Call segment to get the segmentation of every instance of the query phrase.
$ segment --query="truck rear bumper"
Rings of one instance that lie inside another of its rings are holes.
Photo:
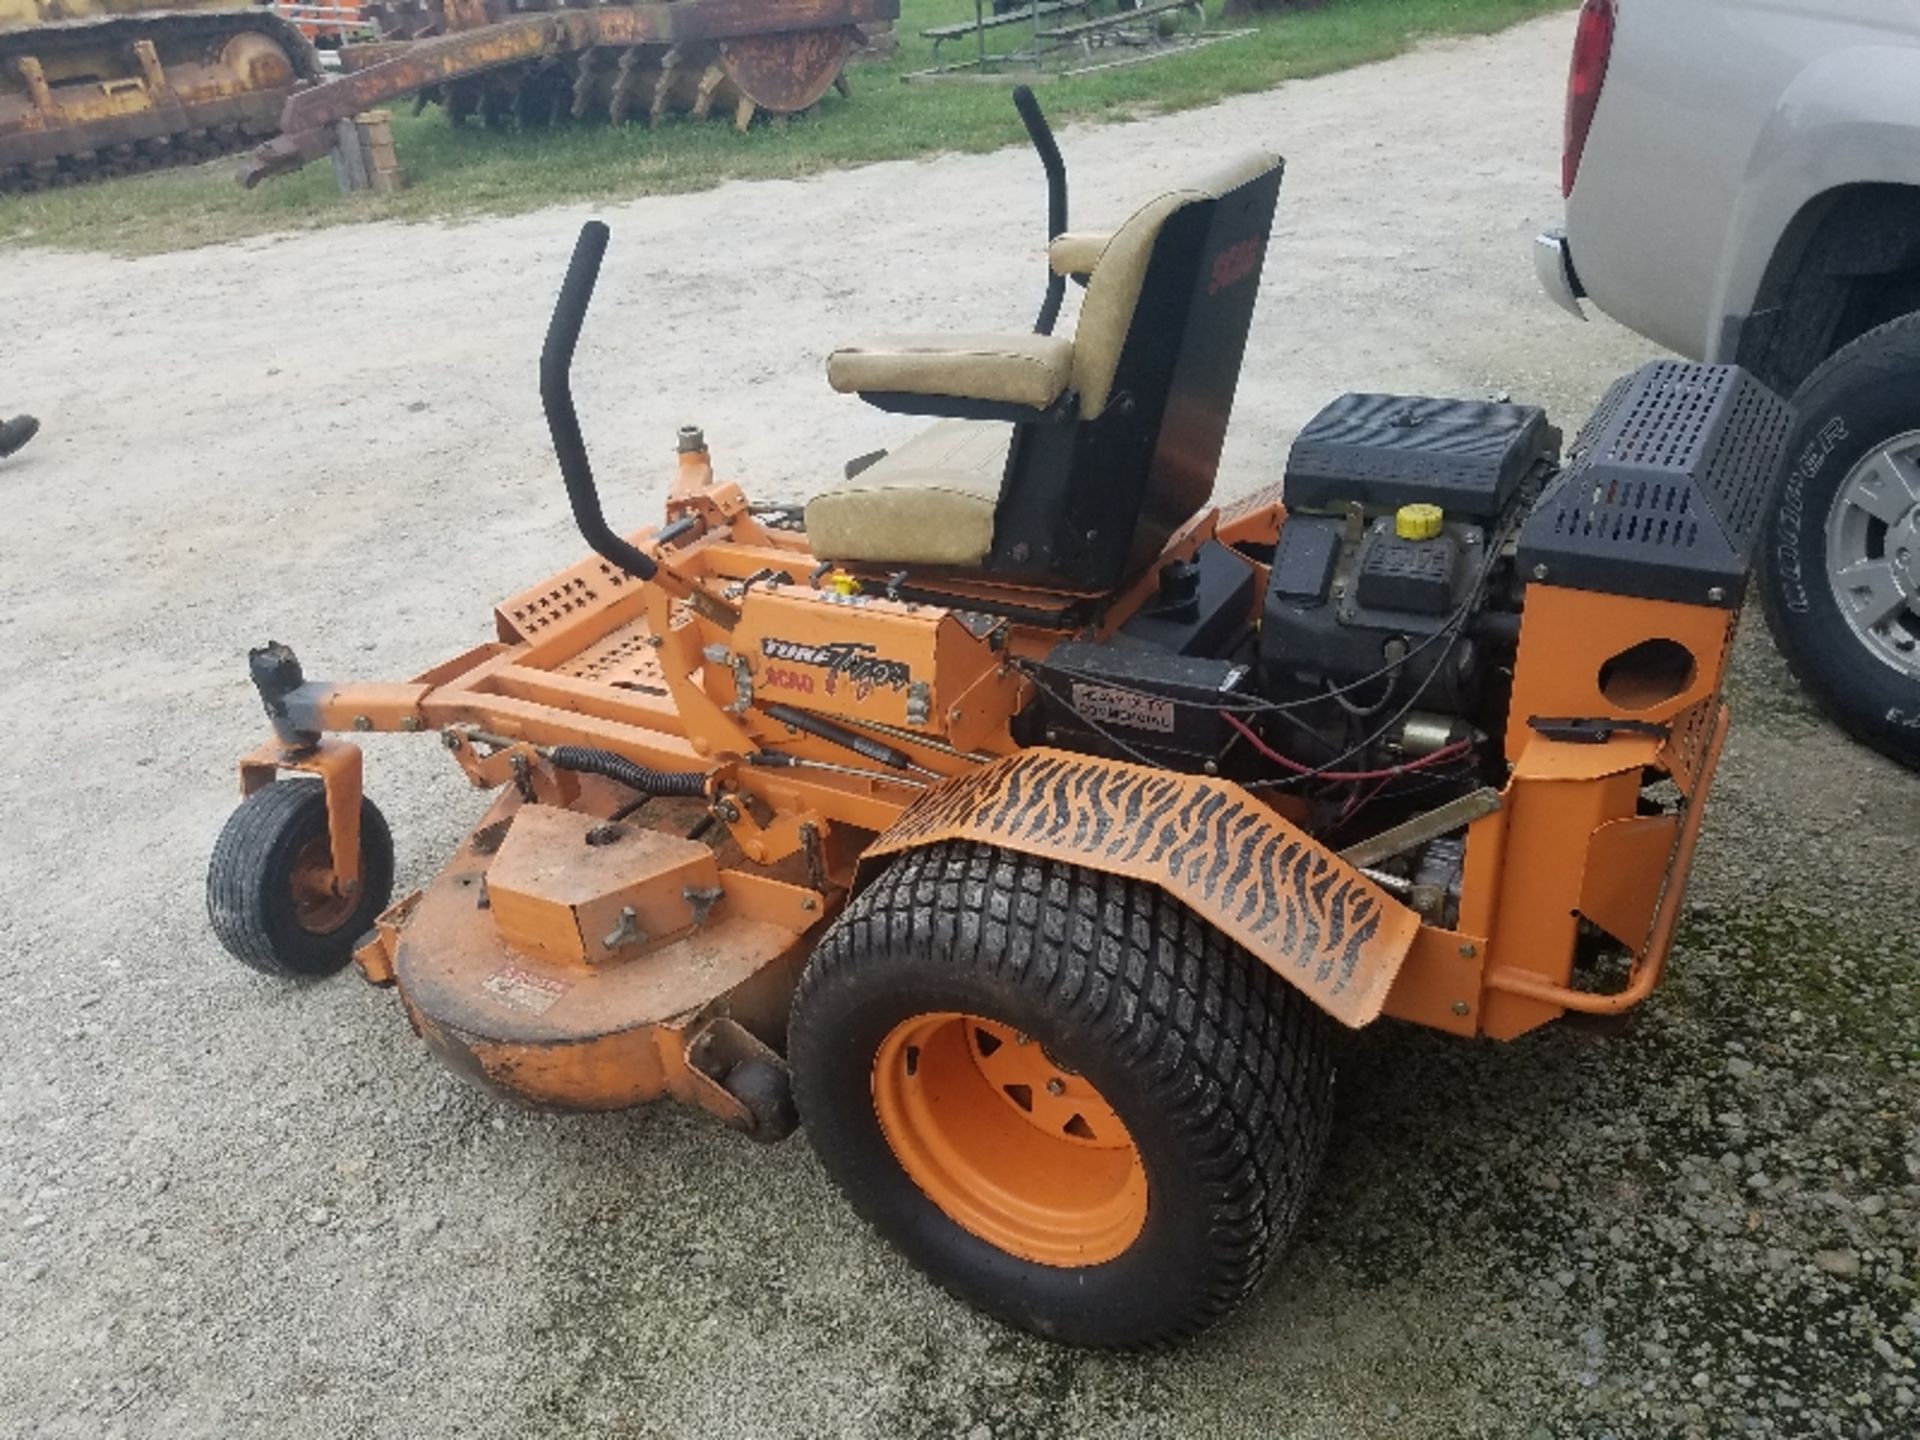
[[[1576,318],[1583,320],[1587,318],[1581,303],[1585,293],[1574,267],[1566,235],[1563,231],[1551,230],[1536,236],[1533,252],[1536,274],[1543,289],[1553,302]]]

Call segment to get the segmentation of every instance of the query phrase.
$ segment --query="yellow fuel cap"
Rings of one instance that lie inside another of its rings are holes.
[[[838,570],[827,576],[827,588],[838,595],[845,596],[855,596],[861,593],[861,585],[857,578],[846,571]]]
[[[1444,526],[1444,513],[1439,506],[1429,503],[1416,503],[1403,506],[1397,511],[1395,519],[1395,532],[1399,538],[1417,541],[1431,539],[1441,534]]]

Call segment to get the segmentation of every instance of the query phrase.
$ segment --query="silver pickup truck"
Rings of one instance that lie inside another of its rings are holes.
[[[1796,403],[1797,426],[1766,522],[1761,589],[1771,627],[1799,678],[1835,718],[1866,743],[1920,766],[1920,0],[1584,0],[1569,79],[1563,176],[1567,227],[1539,237],[1535,261],[1548,295],[1577,316],[1585,299],[1645,336],[1695,360],[1742,364]]]

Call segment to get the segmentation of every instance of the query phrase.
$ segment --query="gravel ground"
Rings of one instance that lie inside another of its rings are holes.
[[[1738,652],[1735,725],[1670,986],[1617,1033],[1565,1025],[1503,1049],[1382,1025],[1347,1045],[1339,1133],[1319,1199],[1278,1281],[1223,1330],[1179,1354],[1138,1360],[1069,1353],[996,1328],[949,1303],[850,1221],[801,1140],[766,1152],[676,1110],[566,1119],[503,1110],[433,1065],[388,997],[347,978],[296,988],[257,979],[218,952],[201,913],[203,859],[233,799],[233,760],[262,734],[243,651],[269,635],[297,643],[317,674],[404,677],[481,636],[492,601],[576,555],[534,397],[533,355],[581,210],[450,228],[369,227],[142,260],[12,251],[0,263],[0,311],[17,346],[0,401],[42,414],[47,432],[0,472],[0,728],[13,737],[0,761],[0,1431],[40,1435],[1083,1435],[1912,1435],[1920,1421],[1920,1059],[1912,878],[1920,782],[1848,744],[1808,708],[1754,626]],[[1236,494],[1274,477],[1293,430],[1344,388],[1515,395],[1572,422],[1646,347],[1610,326],[1574,327],[1534,295],[1524,245],[1556,212],[1558,106],[1571,20],[1562,18],[1171,118],[1064,136],[1087,222],[1234,145],[1270,143],[1292,159],[1221,490]],[[582,404],[617,516],[656,514],[677,423],[703,422],[723,468],[775,497],[909,427],[826,391],[819,360],[832,341],[878,326],[1019,326],[1039,297],[1041,193],[1031,157],[1018,150],[624,204],[582,360]],[[423,883],[479,807],[435,746],[394,738],[370,744],[370,782],[398,833],[402,885]]]

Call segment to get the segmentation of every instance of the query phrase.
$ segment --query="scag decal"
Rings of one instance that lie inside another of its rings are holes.
[[[768,637],[762,640],[762,652],[770,660],[816,668],[825,672],[824,687],[827,694],[836,694],[841,683],[851,686],[857,698],[863,698],[877,688],[904,691],[912,680],[910,669],[905,663],[878,656],[874,645],[852,642],[837,642],[818,646]],[[806,688],[811,689],[811,677],[800,676],[808,682]]]
[[[806,694],[812,693],[815,687],[814,676],[804,671],[778,666],[768,666],[763,681],[769,688],[786,690]]]
[[[1211,296],[1251,276],[1259,267],[1263,242],[1262,237],[1254,237],[1239,242],[1223,250],[1214,258],[1208,292]]]

